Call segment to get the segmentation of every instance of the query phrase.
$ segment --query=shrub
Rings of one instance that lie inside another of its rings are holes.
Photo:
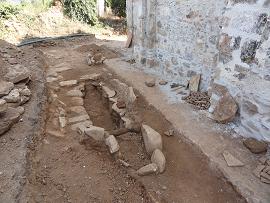
[[[79,21],[84,22],[88,24],[94,25],[97,23],[96,6],[96,1],[94,0],[64,0],[64,13],[71,18]]]
[[[5,2],[1,2],[0,5],[0,20],[1,18],[4,19],[8,19],[18,14],[20,9],[19,8],[18,6]]]
[[[115,14],[121,17],[126,17],[126,0],[110,0],[112,11],[113,9],[114,14]]]

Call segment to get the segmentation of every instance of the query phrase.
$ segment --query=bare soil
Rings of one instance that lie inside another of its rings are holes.
[[[187,142],[179,136],[169,137],[163,136],[164,152],[167,161],[166,170],[163,174],[141,177],[137,177],[133,172],[146,164],[150,163],[150,157],[145,151],[141,134],[127,133],[117,137],[120,147],[120,152],[114,156],[110,155],[105,144],[88,139],[81,142],[81,135],[66,127],[62,137],[58,137],[47,134],[39,134],[28,157],[28,168],[25,185],[22,191],[17,197],[17,202],[90,202],[133,202],[161,202],[167,203],[172,202],[203,203],[233,203],[245,201],[223,177],[220,172],[211,167],[207,159],[198,149]],[[99,47],[95,44],[103,42],[92,38],[83,37],[76,40],[57,41],[57,46],[36,46],[35,50],[42,51],[47,57],[47,64],[51,67],[58,65],[73,67],[72,69],[61,73],[64,80],[79,79],[82,75],[94,73],[102,73],[102,82],[109,85],[112,78],[121,78],[106,69],[106,65],[93,66],[89,67],[86,62],[86,55],[89,48],[101,52],[108,58],[119,57],[114,51],[110,51],[106,46]],[[84,105],[94,125],[110,130],[117,129],[118,125],[112,117],[109,104],[100,93],[97,88],[90,83],[86,83],[86,88],[84,100]],[[135,117],[141,122],[149,125],[161,134],[170,129],[171,125],[159,112],[146,102],[144,98],[136,91],[138,98],[132,111]],[[56,128],[55,123],[54,111],[57,107],[52,103],[48,103],[46,114],[46,129]],[[64,93],[70,88],[61,88],[56,92],[59,98],[68,106],[70,102]],[[48,93],[57,87],[58,82],[47,84]],[[119,159],[123,160],[130,164],[131,168],[126,168],[119,163]]]

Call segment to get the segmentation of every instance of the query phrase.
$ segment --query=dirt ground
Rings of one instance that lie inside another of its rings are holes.
[[[104,144],[90,139],[81,141],[81,136],[67,127],[61,132],[64,136],[56,136],[46,133],[46,129],[56,129],[54,111],[59,108],[48,101],[46,111],[43,115],[46,127],[43,134],[37,133],[36,138],[31,145],[31,150],[28,151],[26,172],[20,193],[16,195],[16,202],[28,203],[41,202],[74,202],[78,203],[111,202],[135,202],[188,203],[223,203],[246,202],[223,177],[220,172],[210,166],[207,159],[193,146],[178,137],[171,137],[163,136],[164,153],[167,161],[166,170],[163,174],[138,177],[132,172],[143,166],[150,163],[150,158],[144,147],[141,134],[129,133],[117,137],[120,147],[120,151],[116,156],[111,155]],[[115,50],[110,50],[105,46],[96,46],[104,42],[90,37],[83,37],[78,39],[57,41],[51,46],[29,46],[24,48],[34,51],[41,51],[46,56],[47,70],[56,67],[68,67],[72,69],[59,73],[63,80],[79,79],[83,75],[94,73],[102,73],[102,82],[109,86],[111,79],[119,77],[107,69],[106,65],[88,66],[86,62],[86,56],[89,48],[102,53],[108,58],[120,57]],[[118,125],[112,116],[108,103],[103,97],[95,86],[87,81],[85,88],[84,106],[94,125],[110,130],[118,129]],[[149,125],[161,134],[170,129],[171,125],[159,112],[146,102],[139,92],[135,91],[138,98],[134,106],[133,113],[140,122]],[[49,101],[52,90],[66,106],[71,106],[71,102],[65,93],[72,88],[58,88],[58,81],[47,84],[47,96]],[[128,169],[119,163],[119,159],[123,160],[131,165]],[[0,193],[0,199],[4,200],[3,193]],[[20,132],[16,132],[11,136],[17,136]],[[6,186],[0,183],[1,189]]]

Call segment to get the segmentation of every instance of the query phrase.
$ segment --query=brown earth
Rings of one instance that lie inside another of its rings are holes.
[[[93,141],[88,139],[81,142],[81,136],[68,127],[63,130],[63,137],[58,137],[47,134],[38,134],[33,146],[28,155],[28,170],[25,178],[26,182],[20,194],[16,197],[18,202],[103,202],[155,202],[220,203],[246,202],[223,177],[220,172],[211,167],[207,159],[197,148],[186,142],[180,135],[172,137],[163,136],[164,153],[167,160],[166,171],[162,174],[143,177],[138,177],[132,172],[151,162],[144,148],[141,135],[134,133],[127,133],[117,137],[120,147],[120,153],[114,156],[110,155],[103,143]],[[110,86],[110,80],[119,77],[113,73],[109,72],[105,65],[88,66],[85,59],[88,49],[93,48],[97,51],[101,51],[106,57],[118,57],[116,53],[103,46],[99,48],[96,44],[102,42],[92,38],[83,37],[76,40],[57,41],[57,46],[35,46],[35,51],[40,50],[47,56],[47,63],[50,68],[57,65],[67,66],[73,69],[60,73],[64,80],[78,79],[82,75],[94,73],[102,73],[101,81]],[[112,117],[109,104],[100,93],[97,88],[88,82],[86,86],[84,105],[94,125],[110,130],[115,130],[119,126]],[[159,112],[146,102],[144,98],[136,91],[138,98],[132,111],[135,117],[141,122],[149,125],[161,134],[170,129],[171,125]],[[48,103],[46,114],[46,129],[56,128],[54,112],[59,107],[52,103]],[[65,92],[72,88],[60,88],[56,93],[59,99],[69,106],[71,101],[66,97]],[[47,84],[48,93],[58,87],[58,82]],[[117,159],[121,159],[132,165],[129,169],[119,163]],[[12,136],[18,136],[18,130]]]

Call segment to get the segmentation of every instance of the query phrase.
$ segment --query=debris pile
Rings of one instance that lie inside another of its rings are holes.
[[[106,58],[100,53],[96,53],[96,55],[94,52],[90,52],[87,56],[87,64],[90,66],[94,65],[98,65],[103,64]]]
[[[191,104],[195,106],[199,109],[201,110],[205,110],[209,109],[210,105],[211,105],[210,102],[210,97],[207,92],[189,92],[191,93],[187,96],[182,97],[182,99],[186,101],[186,102]]]
[[[5,133],[16,123],[20,120],[20,116],[24,113],[24,109],[23,105],[29,101],[31,97],[31,92],[29,88],[28,89],[28,84],[31,78],[30,70],[26,67],[20,64],[19,60],[22,53],[22,51],[15,47],[8,46],[0,48],[0,56],[1,56],[0,60],[4,59],[3,60],[2,69],[0,72],[0,78],[1,76],[0,83],[0,135]]]
[[[253,174],[261,180],[261,182],[268,184],[270,184],[270,158],[268,157],[263,157],[258,161],[260,162],[256,168],[253,172]]]

